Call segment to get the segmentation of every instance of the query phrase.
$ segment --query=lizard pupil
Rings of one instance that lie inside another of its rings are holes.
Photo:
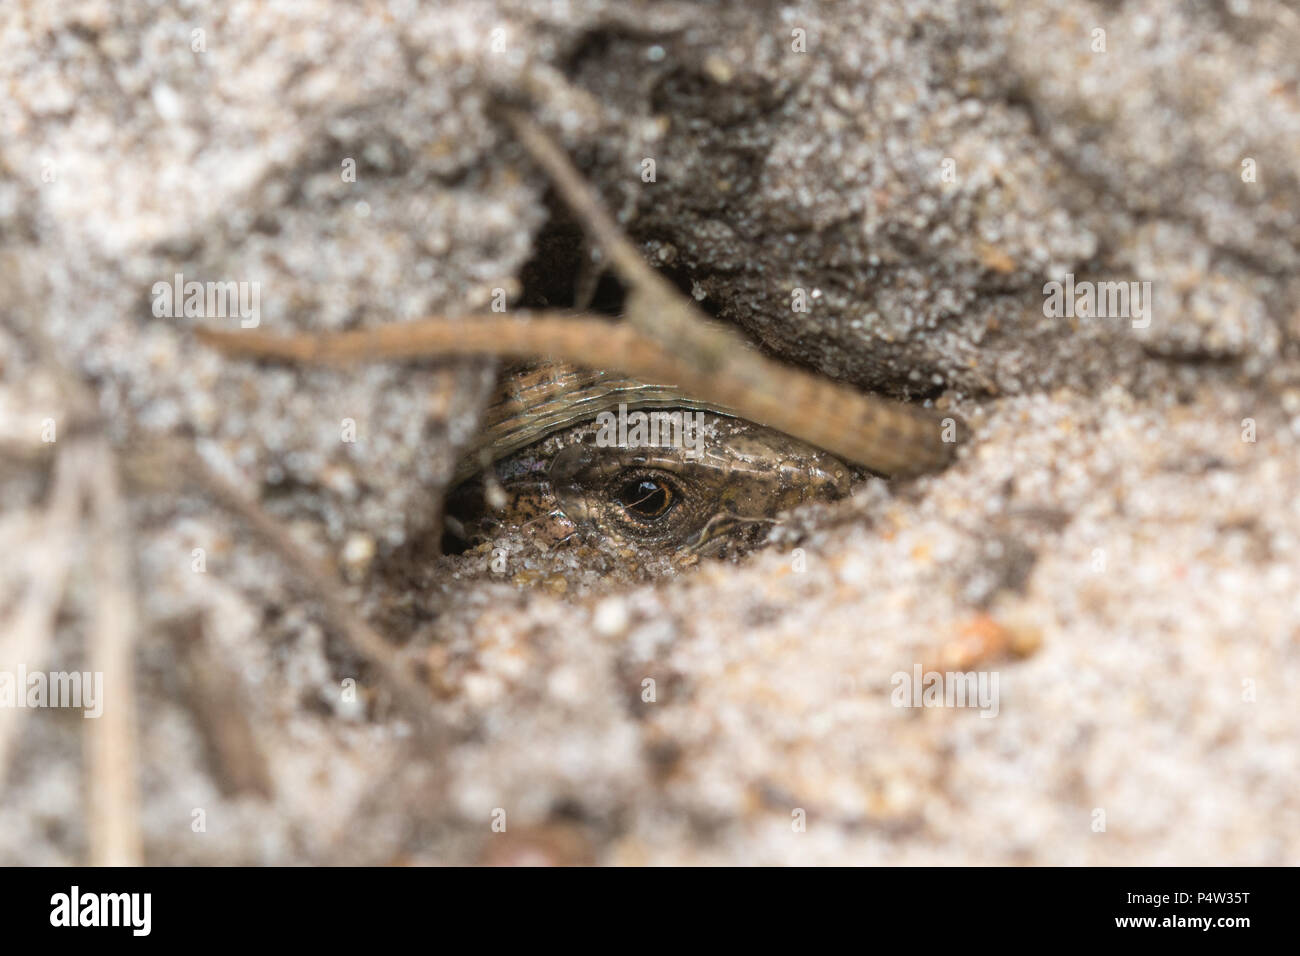
[[[674,502],[674,496],[665,483],[651,478],[640,478],[627,481],[623,486],[620,493],[620,501],[626,510],[636,517],[643,519],[655,519],[665,515]]]

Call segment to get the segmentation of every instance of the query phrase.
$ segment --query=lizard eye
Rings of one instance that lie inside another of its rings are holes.
[[[616,497],[618,502],[629,517],[642,521],[655,521],[667,515],[676,505],[678,496],[674,488],[667,480],[657,476],[641,475],[624,480]]]
[[[564,429],[495,462],[491,470],[500,504],[487,503],[488,480],[469,484],[472,508],[450,500],[446,513],[462,530],[451,529],[458,539],[474,545],[505,533],[523,533],[549,546],[576,536],[574,548],[601,547],[613,561],[633,565],[668,555],[737,553],[757,545],[780,514],[806,500],[835,500],[849,493],[849,472],[832,457],[753,423],[718,415],[709,424],[710,448],[706,451],[671,445],[602,445],[603,423],[590,420]]]

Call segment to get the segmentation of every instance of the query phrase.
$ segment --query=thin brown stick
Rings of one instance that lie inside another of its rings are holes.
[[[40,628],[39,640],[48,641],[71,556],[67,552],[85,504],[92,514],[91,560],[95,577],[89,626],[88,655],[91,674],[103,676],[99,717],[87,719],[85,741],[88,802],[87,826],[90,862],[94,865],[140,865],[143,857],[139,823],[133,656],[136,610],[126,506],[121,491],[115,456],[106,438],[99,433],[97,403],[89,386],[64,366],[55,345],[41,327],[30,329],[33,348],[53,373],[63,400],[60,449],[56,458],[50,522],[44,543],[54,558],[52,569],[33,571],[27,610],[35,612],[20,619],[19,635],[26,628]],[[0,776],[5,763],[4,732],[0,732]]]
[[[276,339],[263,333],[200,331],[202,339],[231,353],[304,362],[331,362],[474,354],[552,357],[590,368],[615,369],[650,382],[675,386],[686,393],[802,439],[873,470],[890,475],[915,474],[942,468],[951,462],[965,427],[954,417],[943,419],[928,411],[861,392],[762,356],[740,334],[703,314],[646,263],[604,209],[598,197],[555,142],[523,111],[501,106],[501,114],[631,290],[624,323],[546,313],[525,321],[496,314],[458,321],[431,319],[318,337],[300,336]]]
[[[884,474],[911,474],[940,467],[950,460],[956,445],[942,440],[942,421],[923,411],[867,395],[761,357],[745,340],[727,334],[726,346],[709,346],[728,355],[723,367],[684,357],[629,323],[545,312],[509,315],[491,313],[456,319],[432,318],[334,334],[275,336],[264,332],[197,329],[199,339],[231,355],[314,364],[328,364],[455,355],[494,355],[508,357],[547,357],[589,368],[616,370],[646,382],[675,386],[688,395],[800,438]]]
[[[500,107],[501,115],[630,287],[626,320],[678,360],[683,370],[672,384],[693,392],[697,382],[711,387],[707,398],[732,406],[747,416],[843,456],[859,464],[887,474],[910,474],[934,470],[951,463],[961,428],[955,417],[948,422],[920,409],[868,395],[769,359],[748,347],[740,335],[703,314],[645,262],[605,210],[599,198],[559,146],[525,113],[512,107]]]
[[[138,813],[136,709],[134,687],[134,639],[137,622],[127,511],[121,492],[116,459],[105,438],[93,439],[90,466],[84,474],[84,486],[93,516],[94,603],[89,646],[91,672],[103,675],[101,717],[87,722],[86,749],[90,781],[89,846],[92,866],[138,866],[144,861]]]
[[[205,633],[205,622],[201,615],[193,615],[178,628],[176,645],[180,653],[180,670],[185,689],[185,702],[193,715],[209,759],[212,774],[221,792],[228,797],[251,794],[268,800],[275,792],[266,759],[250,720],[250,708],[245,685],[240,673],[215,651]]]
[[[651,380],[673,377],[680,369],[680,362],[670,353],[626,323],[559,312],[489,313],[456,319],[432,318],[334,334],[278,336],[259,331],[195,329],[199,340],[233,356],[290,361],[307,364],[346,364],[358,361],[397,360],[459,355],[489,355],[518,358],[548,357],[571,364],[622,371]]]
[[[500,106],[499,112],[533,159],[547,175],[562,198],[625,281],[641,290],[658,293],[657,298],[676,300],[681,296],[671,284],[646,264],[639,253],[608,214],[598,197],[558,145],[524,111],[508,106]],[[680,311],[676,310],[671,318],[680,321]],[[684,331],[689,335],[691,331],[673,329],[673,333]]]
[[[23,548],[26,552],[26,584],[21,602],[12,614],[0,622],[0,670],[15,674],[23,667],[33,671],[42,665],[51,643],[55,622],[73,560],[73,544],[80,519],[81,497],[80,488],[84,459],[79,442],[71,442],[61,448],[56,459],[53,487],[48,504],[39,521],[40,532]],[[6,777],[12,749],[27,708],[3,707],[0,711],[0,786]],[[17,693],[26,694],[26,687],[16,688]]]

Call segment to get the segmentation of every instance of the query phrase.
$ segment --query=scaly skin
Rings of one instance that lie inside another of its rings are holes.
[[[484,542],[505,534],[523,533],[551,547],[579,541],[637,561],[670,554],[715,555],[734,553],[758,542],[781,513],[804,502],[834,500],[849,494],[850,470],[835,457],[773,430],[732,417],[707,412],[672,389],[550,364],[507,377],[489,415],[483,443],[470,461],[496,458],[490,470],[505,498],[502,508],[485,506],[481,480],[462,488],[449,507],[471,542]],[[650,447],[601,446],[597,413],[616,409],[621,401],[631,410],[670,409],[692,415],[699,410],[703,423],[702,442],[692,447],[668,444]]]

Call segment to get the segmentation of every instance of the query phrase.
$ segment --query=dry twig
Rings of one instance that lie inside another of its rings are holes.
[[[699,399],[800,438],[878,472],[893,475],[916,474],[941,468],[952,461],[962,425],[954,418],[945,421],[928,411],[860,392],[765,357],[735,331],[704,315],[643,260],[560,149],[525,113],[503,107],[502,114],[629,287],[626,321],[616,322],[561,313],[542,313],[521,318],[494,314],[455,320],[435,318],[331,335],[274,337],[260,332],[199,330],[200,339],[231,354],[312,363],[478,354],[519,357],[547,356],[590,368],[614,369],[646,381],[672,385]]]
[[[134,687],[134,639],[137,623],[127,511],[121,492],[116,458],[104,437],[91,440],[89,468],[85,473],[84,486],[93,514],[93,562],[95,581],[89,652],[92,672],[103,673],[103,710],[100,718],[88,722],[86,748],[91,780],[89,826],[90,862],[100,866],[134,866],[142,863],[137,774],[136,715]]]
[[[81,473],[85,463],[80,443],[70,442],[56,458],[53,486],[47,506],[39,521],[40,531],[26,544],[25,587],[21,602],[6,622],[0,640],[0,671],[16,675],[22,666],[34,670],[42,665],[52,638],[55,617],[63,598],[64,588],[72,563],[72,546],[80,518],[81,500]],[[27,710],[19,707],[0,707],[0,785],[6,776],[13,745]],[[26,694],[26,687],[15,687],[15,693]]]
[[[705,315],[646,263],[604,209],[598,197],[557,144],[525,113],[510,106],[499,110],[532,157],[547,174],[555,188],[632,291],[628,299],[626,320],[678,361],[678,373],[669,383],[736,410],[746,417],[791,434],[873,470],[893,475],[916,474],[949,465],[956,451],[957,421],[948,429],[939,417],[914,407],[868,395],[770,359],[752,349],[740,334]]]
[[[192,713],[208,754],[212,774],[224,796],[251,794],[267,799],[273,796],[274,786],[265,757],[249,718],[250,709],[240,673],[216,652],[207,638],[202,617],[196,615],[179,628],[176,642],[181,658],[181,672],[185,688],[185,701]]]

